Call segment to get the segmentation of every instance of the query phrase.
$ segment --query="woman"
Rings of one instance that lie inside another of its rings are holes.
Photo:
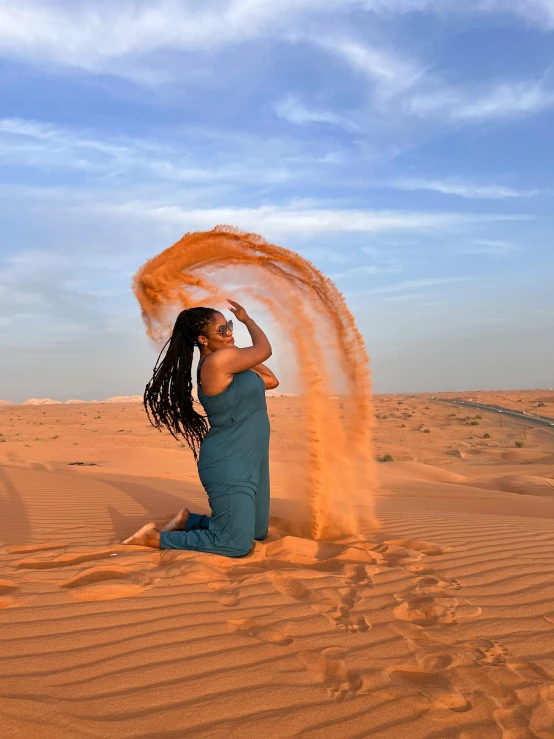
[[[212,514],[208,516],[192,513],[183,508],[161,531],[151,522],[122,543],[165,549],[183,549],[240,557],[248,555],[254,539],[263,540],[268,531],[270,490],[269,473],[269,423],[264,390],[277,387],[279,383],[274,374],[262,363],[272,355],[271,346],[265,334],[238,303],[229,300],[231,313],[248,328],[252,341],[251,348],[234,347],[233,324],[215,309],[199,307],[182,311],[177,318],[164,359],[158,361],[144,395],[145,407],[152,423],[158,428],[167,427],[174,437],[179,433],[183,435],[197,460],[200,479],[207,492]],[[201,350],[197,374],[198,397],[206,412],[210,427],[209,432],[205,418],[193,409],[191,369],[195,345]]]

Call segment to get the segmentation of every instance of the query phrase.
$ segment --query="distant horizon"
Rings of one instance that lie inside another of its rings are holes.
[[[396,395],[427,395],[432,393],[439,394],[461,392],[459,393],[500,392],[512,393],[521,392],[535,392],[554,391],[554,387],[485,388],[480,388],[459,388],[451,390],[428,390],[392,392],[372,393],[372,397]],[[111,401],[115,398],[125,397],[132,398],[134,397],[143,399],[141,394],[129,394],[128,395],[112,396],[102,399],[97,399],[89,400],[82,398],[69,398],[65,400],[60,400],[47,396],[41,397],[31,396],[22,401],[14,401],[4,397],[0,398],[0,404],[23,405],[27,400],[54,401],[49,404],[74,404],[81,403],[85,404],[94,403],[102,404]],[[278,390],[270,392],[275,395],[283,395],[293,397],[301,397],[301,394],[287,392]],[[141,400],[134,400],[132,401],[120,401],[123,402],[141,402]],[[34,405],[39,405],[40,403],[28,404],[29,406]]]

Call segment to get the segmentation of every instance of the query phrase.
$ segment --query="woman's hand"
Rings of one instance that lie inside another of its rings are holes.
[[[271,344],[263,331],[247,313],[245,309],[238,303],[229,299],[230,310],[236,318],[246,326],[252,340],[252,346],[244,348],[230,347],[223,351],[214,351],[206,362],[213,371],[223,376],[240,373],[264,362],[272,355]]]
[[[239,304],[233,300],[227,299],[231,307],[229,309],[234,315],[239,322],[246,323],[249,317],[245,309]]]

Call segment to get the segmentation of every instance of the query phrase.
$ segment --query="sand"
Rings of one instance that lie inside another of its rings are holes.
[[[273,514],[270,536],[243,559],[121,546],[118,542],[148,520],[162,522],[184,505],[199,511],[208,510],[190,453],[170,437],[151,428],[140,405],[131,403],[5,406],[0,409],[0,713],[3,735],[31,739],[128,738],[147,739],[285,737],[355,739],[551,739],[554,735],[554,431],[526,429],[516,419],[499,424],[496,416],[441,405],[420,397],[380,396],[376,398],[375,456],[391,455],[395,461],[378,464],[379,488],[374,496],[380,528],[369,527],[351,541],[318,542],[292,535],[290,521],[302,521],[308,510],[294,497],[294,481],[302,471],[302,447],[296,398],[271,397]],[[513,394],[526,400],[538,394]]]

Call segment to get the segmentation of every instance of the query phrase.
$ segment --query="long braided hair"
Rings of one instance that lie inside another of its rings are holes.
[[[192,387],[192,366],[194,347],[199,346],[198,336],[202,334],[217,313],[213,308],[197,307],[184,310],[177,317],[171,337],[161,351],[153,371],[153,377],[146,386],[144,394],[144,406],[151,424],[160,430],[164,425],[177,440],[177,433],[183,436],[197,462],[200,445],[209,428],[205,417],[196,412],[193,406]],[[165,356],[161,359],[165,346],[168,346]]]

